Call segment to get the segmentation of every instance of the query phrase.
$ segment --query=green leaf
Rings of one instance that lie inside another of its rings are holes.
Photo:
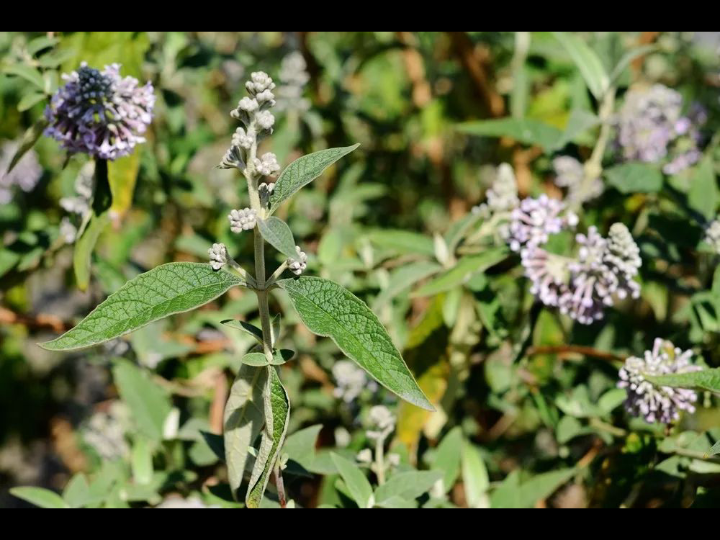
[[[315,449],[318,436],[322,428],[322,425],[314,425],[296,432],[288,436],[283,447],[283,452],[287,454],[291,460],[295,461],[304,468],[309,471],[313,471],[313,465],[316,455]]]
[[[434,244],[432,239],[424,235],[408,231],[398,230],[378,230],[371,232],[368,236],[369,240],[377,246],[394,250],[401,254],[420,254],[430,256],[434,256]]]
[[[210,302],[232,287],[245,284],[240,278],[222,270],[214,271],[209,264],[197,263],[168,263],[143,274],[126,283],[121,289],[111,295],[75,327],[55,340],[40,345],[47,350],[70,350],[88,347],[116,338],[146,325],[151,322],[174,314],[188,311]]]
[[[442,266],[434,262],[422,261],[417,262],[404,265],[396,269],[391,273],[388,281],[388,285],[375,299],[373,303],[373,309],[377,311],[399,294],[410,288],[416,283],[442,270]]]
[[[553,35],[558,39],[568,52],[580,71],[589,89],[596,99],[600,100],[610,85],[610,80],[604,67],[599,57],[583,40],[576,36],[565,32],[553,32]]]
[[[147,485],[152,481],[153,474],[152,451],[148,442],[143,436],[137,436],[132,448],[131,464],[134,480],[136,484]]]
[[[78,473],[72,477],[64,489],[62,497],[65,502],[72,508],[79,508],[88,504],[90,497],[90,490],[87,478],[84,473]]]
[[[59,39],[55,37],[41,36],[42,37],[35,38],[28,42],[27,47],[27,51],[30,55],[34,55],[38,52],[42,50],[47,48],[52,47],[59,42]]]
[[[11,75],[20,77],[30,82],[42,90],[44,89],[44,81],[40,72],[36,69],[23,64],[17,64],[13,65],[7,66],[3,69],[4,74]]]
[[[462,429],[458,426],[450,431],[442,440],[437,449],[433,464],[433,468],[443,471],[443,483],[445,492],[449,492],[452,488],[459,477],[461,465],[461,460],[463,444]]]
[[[720,440],[718,440],[711,448],[708,453],[708,456],[712,456],[720,454]]]
[[[628,163],[609,168],[605,172],[609,184],[613,186],[619,191],[624,194],[635,193],[651,193],[658,192],[662,188],[663,180],[661,172],[656,168],[650,165],[642,163]]]
[[[19,102],[17,107],[18,111],[25,111],[29,109],[42,100],[46,97],[43,93],[33,92],[32,93],[26,94]]]
[[[580,135],[586,131],[596,126],[600,123],[600,119],[595,115],[582,109],[574,109],[571,113],[565,130],[555,146],[554,150],[560,150],[567,144],[575,140]]]
[[[610,76],[610,84],[615,84],[622,74],[624,70],[628,67],[633,60],[641,56],[645,55],[658,49],[660,47],[656,44],[646,45],[635,48],[629,51],[622,57],[614,68]]]
[[[33,147],[48,125],[48,121],[42,116],[29,128],[25,132],[21,141],[20,145],[11,160],[6,172],[6,175],[10,173],[25,154],[28,151]]]
[[[389,480],[375,490],[375,501],[379,506],[393,499],[413,500],[427,492],[432,488],[435,483],[443,477],[442,471],[409,471],[395,473]]]
[[[234,497],[239,500],[237,491],[241,485],[246,468],[252,470],[250,466],[254,460],[251,453],[256,438],[262,431],[266,423],[265,410],[265,393],[268,381],[269,369],[253,367],[243,364],[240,369],[231,389],[230,396],[225,407],[224,420],[224,436],[225,458],[228,468],[229,483]]]
[[[696,389],[705,390],[713,392],[720,393],[720,368],[713,368],[695,372],[679,374],[665,375],[655,376],[645,375],[645,378],[650,382],[656,385],[661,386]]]
[[[256,352],[252,353],[249,353],[243,356],[241,362],[246,365],[256,367],[263,367],[268,365],[269,363],[264,353]]]
[[[463,445],[462,458],[462,472],[463,482],[467,501],[469,508],[481,508],[486,498],[486,493],[489,487],[489,482],[488,473],[486,467],[479,450],[470,443],[466,441]]]
[[[125,215],[131,206],[136,182],[140,166],[140,151],[138,149],[129,155],[113,161],[108,162],[108,179],[110,190],[112,194],[112,202],[110,209],[112,216],[121,217]]]
[[[240,321],[235,319],[227,319],[221,321],[221,325],[222,324],[231,328],[237,329],[242,331],[250,335],[256,339],[262,346],[263,343],[263,337],[262,330],[254,325],[250,323],[244,321]]]
[[[77,287],[82,291],[87,290],[90,280],[92,253],[100,235],[110,222],[110,218],[108,213],[104,213],[100,216],[92,215],[88,224],[75,244],[73,255],[73,266],[75,274]]]
[[[165,422],[171,411],[172,407],[167,391],[152,381],[147,373],[126,360],[117,359],[112,370],[114,381],[123,400],[128,406],[132,417],[140,433],[154,441],[160,442],[163,438]]]
[[[500,247],[487,250],[479,255],[473,255],[464,257],[452,268],[444,272],[429,282],[424,285],[413,294],[414,297],[435,295],[449,290],[457,286],[465,283],[474,275],[491,267],[505,259],[509,253],[508,249],[504,247]]]
[[[562,485],[572,478],[577,472],[574,468],[553,471],[537,475],[522,483],[520,490],[521,495],[520,498],[521,507],[534,507],[538,501],[546,499],[550,496]]]
[[[294,259],[298,257],[295,241],[292,232],[286,223],[281,219],[274,217],[270,217],[265,220],[258,220],[257,223],[259,230],[264,239],[277,250],[285,255],[289,258]]]
[[[284,364],[294,356],[294,351],[285,349],[274,350],[272,359],[269,363],[264,353],[260,352],[252,352],[243,356],[242,363],[250,366],[259,367],[270,365],[280,366]]]
[[[270,197],[270,208],[273,213],[281,203],[290,197],[300,189],[318,177],[331,165],[358,147],[359,143],[352,146],[324,150],[303,156],[292,163],[281,173],[275,184],[274,190]]]
[[[201,430],[200,433],[203,439],[212,452],[222,461],[226,459],[224,447],[224,441],[222,436],[204,431]]]
[[[703,215],[706,219],[710,220],[715,217],[718,204],[720,200],[720,194],[715,176],[713,162],[709,155],[703,159],[695,170],[694,176],[690,184],[690,188],[688,194],[688,202],[689,206]]]
[[[473,135],[492,137],[508,137],[523,143],[542,147],[545,151],[549,151],[556,147],[562,135],[561,131],[555,127],[535,119],[525,118],[501,118],[468,122],[457,125],[460,131]]]
[[[270,474],[278,458],[287,432],[290,410],[290,405],[287,393],[280,380],[276,368],[268,368],[269,374],[264,402],[266,425],[261,435],[262,437],[259,451],[252,473],[246,498],[246,504],[250,509],[259,507],[268,482]]]
[[[367,479],[365,475],[355,463],[335,453],[331,453],[332,460],[352,497],[360,508],[371,508],[374,504],[373,490],[370,483]]]
[[[296,279],[281,280],[277,284],[287,291],[295,308],[305,325],[315,334],[331,338],[346,355],[357,363],[381,384],[402,398],[420,407],[433,411],[433,407],[421,391],[399,352],[375,314],[369,309],[365,303],[343,287],[331,281],[315,277],[301,277]]]
[[[43,488],[31,487],[16,487],[9,490],[10,494],[42,508],[69,508],[69,506],[57,493]]]

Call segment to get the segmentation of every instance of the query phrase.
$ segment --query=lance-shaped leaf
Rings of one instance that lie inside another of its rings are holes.
[[[377,488],[374,494],[375,500],[378,505],[383,505],[397,497],[403,500],[414,500],[430,490],[436,482],[443,477],[443,471],[408,471],[395,473],[387,482]]]
[[[591,92],[597,99],[601,98],[607,89],[610,83],[610,79],[600,59],[590,46],[577,36],[566,32],[553,32],[554,36],[561,42],[577,66]]]
[[[291,163],[281,174],[275,184],[274,190],[270,198],[270,211],[275,211],[280,204],[323,173],[325,169],[358,147],[359,143],[352,146],[327,149],[304,156]]]
[[[336,453],[331,453],[331,458],[344,482],[351,496],[360,508],[371,508],[374,504],[374,497],[372,487],[365,475],[355,463]]]
[[[70,506],[57,494],[47,489],[34,487],[16,487],[9,490],[10,494],[29,502],[41,508],[67,508]]]
[[[49,123],[43,116],[25,132],[22,139],[19,147],[12,158],[8,167],[7,171],[0,171],[9,174],[26,153],[33,147]]]
[[[265,410],[264,395],[267,385],[269,370],[265,368],[254,367],[243,364],[231,389],[224,413],[224,435],[225,457],[228,468],[229,483],[234,497],[238,500],[237,492],[242,482],[244,473],[251,461],[252,457],[250,451],[255,440],[265,425]]]
[[[662,386],[697,389],[705,390],[717,393],[720,393],[720,368],[714,368],[695,372],[655,376],[645,375],[645,378],[650,382],[656,385]]]
[[[270,217],[265,220],[258,220],[257,223],[259,230],[264,239],[277,250],[285,255],[289,258],[295,259],[298,255],[296,251],[296,244],[292,232],[286,223],[281,219],[274,217]]]
[[[263,337],[262,330],[256,326],[250,323],[233,319],[227,319],[221,321],[221,325],[222,324],[228,327],[240,330],[255,338],[262,346],[263,342]]]
[[[270,473],[274,466],[285,438],[287,432],[290,410],[290,405],[287,393],[280,380],[275,368],[266,368],[269,373],[264,403],[266,424],[262,434],[262,440],[250,481],[246,502],[247,508],[255,508],[259,507],[269,479]]]
[[[185,312],[203,305],[218,297],[232,287],[245,284],[240,278],[222,270],[214,271],[209,264],[183,262],[162,265],[133,279],[111,295],[75,327],[55,340],[41,344],[44,349],[58,351],[84,348],[110,340],[142,327],[153,321],[178,313]]]
[[[422,408],[430,410],[435,410],[418,385],[388,334],[376,316],[365,303],[339,284],[318,277],[302,277],[295,279],[280,280],[277,284],[287,291],[295,308],[306,326],[313,332],[321,336],[330,337],[346,355],[357,363],[381,384],[407,401]]]

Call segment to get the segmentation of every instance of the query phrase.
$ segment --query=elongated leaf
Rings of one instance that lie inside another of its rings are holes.
[[[427,277],[436,273],[443,268],[437,263],[426,261],[420,261],[397,268],[390,276],[388,285],[375,299],[373,306],[374,310],[378,310],[399,294],[410,288],[416,283]]]
[[[152,450],[146,439],[141,436],[136,438],[135,442],[132,449],[132,458],[131,462],[133,474],[133,478],[136,484],[146,485],[150,484],[153,475]]]
[[[708,156],[701,161],[692,180],[688,194],[688,203],[690,207],[697,211],[709,220],[715,217],[720,199],[720,193],[714,171],[713,160]]]
[[[87,504],[90,494],[89,484],[86,476],[82,473],[78,473],[73,476],[64,489],[62,497],[65,502],[72,508],[79,508]]]
[[[110,340],[142,327],[153,321],[175,314],[191,310],[205,304],[218,297],[232,287],[244,284],[241,279],[225,271],[214,271],[209,264],[195,263],[168,263],[140,275],[127,283],[119,290],[111,295],[75,327],[55,340],[40,345],[47,350],[70,350],[84,348]]]
[[[48,122],[43,115],[31,127],[27,129],[15,154],[11,160],[6,173],[9,174],[14,168],[23,156],[33,147],[48,125]]]
[[[295,308],[308,329],[321,336],[330,337],[347,356],[363,368],[381,384],[404,399],[422,408],[435,410],[421,390],[386,331],[378,319],[365,303],[343,287],[331,281],[315,277],[301,277],[296,279],[281,280],[278,285],[287,291]]]
[[[463,444],[462,429],[458,426],[450,431],[442,440],[437,449],[435,459],[433,463],[433,468],[443,471],[443,485],[446,493],[451,490],[458,478],[460,473]]]
[[[322,428],[322,425],[314,425],[296,432],[288,436],[282,449],[284,453],[288,454],[289,458],[296,462],[308,471],[313,471],[313,465],[316,455],[315,449],[318,436]]]
[[[377,230],[372,232],[368,236],[369,240],[377,246],[394,250],[401,254],[413,254],[415,253],[430,256],[434,256],[434,245],[432,239],[424,235],[408,231],[398,230]]]
[[[165,421],[171,412],[172,406],[166,390],[159,386],[150,379],[148,374],[126,360],[117,360],[113,370],[113,378],[122,399],[128,405],[132,417],[139,431],[151,440],[159,442],[163,439]]]
[[[112,196],[112,203],[110,207],[111,215],[117,217],[123,217],[131,207],[134,190],[140,166],[140,150],[139,148],[129,155],[108,163],[108,180]]]
[[[28,42],[27,47],[27,51],[30,55],[34,55],[38,52],[42,50],[53,46],[60,41],[58,38],[45,36],[40,36],[42,37],[35,38]]]
[[[377,504],[387,503],[390,499],[399,498],[405,500],[413,500],[429,491],[435,483],[443,477],[443,471],[408,471],[395,473],[387,482],[377,488],[375,492],[375,500]]]
[[[225,458],[228,468],[229,483],[234,497],[240,499],[237,492],[242,482],[244,472],[252,462],[251,448],[257,437],[265,426],[265,411],[264,394],[268,379],[268,369],[253,367],[243,364],[231,389],[224,413],[224,436]]]
[[[481,508],[490,484],[486,467],[479,450],[470,443],[466,441],[463,446],[462,457],[462,474],[467,502],[470,508]]]
[[[558,141],[554,149],[559,151],[567,144],[586,131],[596,126],[600,123],[600,119],[595,115],[582,109],[574,109],[571,114],[564,132]]]
[[[270,197],[270,211],[275,211],[280,204],[306,185],[318,177],[331,165],[358,147],[359,143],[352,146],[324,150],[303,156],[292,163],[282,172],[275,184],[274,190]]]
[[[30,82],[36,86],[42,91],[44,87],[44,81],[40,72],[36,69],[23,64],[16,64],[5,67],[2,71],[6,74],[20,77]]]
[[[535,476],[521,484],[521,495],[520,499],[521,507],[534,507],[538,501],[547,499],[562,485],[572,478],[577,473],[574,468],[546,472]]]
[[[720,368],[715,368],[689,373],[668,375],[654,376],[646,375],[645,378],[652,383],[661,386],[685,388],[693,388],[720,393]]]
[[[73,265],[77,287],[82,291],[87,290],[90,280],[92,253],[100,235],[110,222],[109,214],[106,212],[99,216],[92,215],[88,224],[75,244],[73,255]]]
[[[622,57],[614,68],[610,76],[610,83],[613,84],[619,79],[623,72],[630,64],[633,60],[641,56],[645,55],[658,49],[658,45],[654,44],[646,45],[635,48],[629,51]]]
[[[608,168],[605,173],[609,184],[613,186],[619,191],[624,194],[641,192],[644,193],[651,193],[658,192],[662,188],[663,180],[661,172],[656,168],[651,165],[642,163],[628,163]]]
[[[46,98],[45,94],[37,92],[31,92],[33,93],[26,94],[19,102],[17,107],[19,112],[25,111],[31,108],[36,104]]]
[[[34,487],[17,487],[9,489],[9,492],[14,496],[22,499],[42,508],[68,508],[69,506],[58,494],[47,489]]]
[[[525,144],[541,146],[545,151],[553,150],[562,136],[562,132],[555,127],[535,119],[523,118],[501,118],[495,119],[468,122],[457,125],[460,131],[473,135],[492,137],[508,137]]]
[[[413,294],[413,296],[429,296],[438,294],[449,290],[468,281],[472,275],[487,269],[502,261],[508,256],[509,252],[505,247],[490,249],[478,255],[467,256],[460,260],[456,266],[438,276],[424,285]]]
[[[292,232],[286,223],[281,219],[274,217],[270,217],[265,220],[258,220],[257,224],[261,234],[265,240],[277,250],[285,255],[289,258],[293,259],[297,258],[296,245]]]
[[[265,395],[265,407],[266,427],[262,434],[263,439],[250,481],[246,502],[247,507],[252,508],[259,507],[271,473],[276,462],[287,432],[290,410],[290,405],[287,393],[280,380],[276,368],[267,368],[269,372],[268,385]],[[269,452],[265,456],[264,447],[269,447]]]
[[[370,508],[374,503],[373,491],[370,483],[367,479],[365,475],[355,463],[335,453],[331,453],[331,457],[350,494],[360,508]]]
[[[203,439],[212,452],[217,456],[219,460],[225,461],[226,457],[224,447],[224,441],[222,436],[204,431],[201,430],[200,433]]]
[[[708,453],[709,456],[712,456],[720,454],[720,440],[719,440],[712,446]]]
[[[262,346],[263,343],[263,337],[262,330],[254,325],[247,322],[233,319],[228,319],[220,321],[223,325],[240,330],[250,335],[256,339]]]
[[[609,86],[610,80],[604,67],[599,57],[583,40],[576,36],[565,32],[553,32],[554,36],[559,40],[568,52],[580,71],[587,85],[591,92],[597,99],[601,98]]]

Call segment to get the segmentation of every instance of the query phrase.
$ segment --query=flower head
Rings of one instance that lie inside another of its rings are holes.
[[[550,235],[559,233],[567,226],[573,227],[577,224],[578,218],[574,213],[569,212],[564,216],[560,216],[565,209],[565,205],[562,201],[551,199],[542,193],[537,199],[529,198],[524,199],[512,213],[508,242],[512,250],[518,252],[525,246],[537,246],[547,243]]]
[[[364,370],[360,368],[353,362],[349,360],[342,360],[335,363],[332,368],[332,373],[337,385],[334,391],[334,395],[347,403],[351,402],[356,399],[367,385],[367,377]]]
[[[396,418],[387,407],[380,405],[371,407],[368,418],[371,429],[367,431],[367,437],[373,440],[384,439],[391,433],[395,426]]]
[[[111,64],[102,71],[89,67],[84,61],[78,70],[62,76],[67,83],[55,93],[45,111],[49,125],[44,134],[59,141],[63,147],[73,153],[80,152],[101,159],[113,160],[131,153],[137,144],[145,142],[143,135],[152,119],[155,96],[150,82],[140,87],[137,78],[120,76],[120,64]]]
[[[232,232],[237,233],[248,230],[251,230],[255,228],[257,221],[257,214],[256,210],[249,208],[238,210],[232,210],[228,217],[230,222]]]
[[[288,269],[297,275],[301,275],[307,266],[307,255],[301,250],[299,246],[296,246],[297,258],[293,259],[288,259]]]
[[[658,386],[647,380],[646,376],[653,376],[701,371],[702,367],[691,365],[692,351],[683,351],[668,341],[657,338],[651,351],[645,351],[643,358],[629,357],[620,371],[618,387],[627,389],[628,395],[625,403],[626,411],[635,416],[642,416],[649,424],[657,421],[668,423],[678,419],[680,410],[685,410],[691,413],[695,411],[693,403],[697,401],[697,393],[691,389],[686,389]]]
[[[280,171],[280,166],[274,153],[269,152],[262,155],[261,158],[255,158],[254,164],[257,172],[261,175],[266,176],[270,176],[275,174]]]
[[[212,247],[208,250],[210,261],[211,267],[216,271],[221,269],[228,261],[228,253],[225,245],[221,243],[214,243]]]
[[[585,171],[583,165],[576,159],[570,156],[559,156],[554,159],[552,163],[556,175],[555,182],[556,186],[567,188],[567,201],[582,204],[597,197],[603,193],[603,181],[599,178],[595,178],[589,183],[589,187],[586,192],[582,190]]]
[[[307,111],[310,106],[309,101],[302,96],[305,86],[310,78],[306,70],[307,66],[303,56],[300,52],[294,51],[283,58],[280,69],[279,78],[282,84],[277,91],[277,108],[282,111],[291,110],[302,112]]]

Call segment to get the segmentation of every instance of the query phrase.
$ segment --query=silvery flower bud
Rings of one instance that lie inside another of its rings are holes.
[[[261,106],[266,107],[273,107],[275,104],[275,97],[273,93],[269,90],[264,90],[266,91],[261,92],[256,95],[256,99]]]
[[[299,246],[296,246],[296,249],[298,256],[296,259],[288,259],[288,268],[295,274],[300,276],[307,266],[307,255],[301,250]]]
[[[252,98],[247,97],[243,97],[238,104],[238,109],[245,112],[249,113],[253,113],[259,109],[259,104],[257,100]]]
[[[245,230],[251,230],[255,228],[257,219],[257,214],[256,210],[249,208],[238,210],[232,210],[228,217],[230,222],[232,232],[239,233]]]
[[[256,114],[255,119],[258,125],[264,130],[271,130],[274,124],[275,120],[273,114],[268,111],[261,111]]]
[[[212,247],[208,251],[209,254],[211,267],[216,271],[222,268],[228,261],[228,255],[227,250],[224,244],[220,243],[214,243]]]
[[[269,207],[269,202],[270,196],[274,191],[275,183],[267,183],[263,182],[258,186],[259,195],[261,203],[264,207]]]
[[[236,129],[236,130],[232,138],[232,145],[240,147],[248,151],[256,141],[253,131],[246,132],[244,128],[240,127]]]
[[[275,85],[272,79],[264,72],[253,72],[251,75],[251,81],[246,82],[246,88],[248,92],[254,95],[265,91],[274,89]]]
[[[261,158],[255,158],[254,164],[256,169],[258,173],[264,176],[269,176],[274,174],[280,171],[280,166],[274,153],[269,152],[262,155]]]

